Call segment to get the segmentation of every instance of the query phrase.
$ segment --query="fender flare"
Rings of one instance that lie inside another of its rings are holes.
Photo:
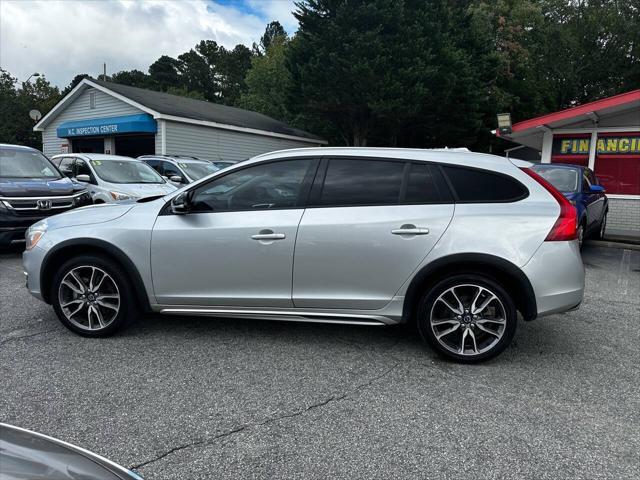
[[[458,253],[436,259],[425,266],[415,274],[405,294],[403,309],[403,323],[411,320],[417,308],[417,301],[425,288],[429,288],[446,276],[458,273],[474,273],[483,274],[493,278],[501,284],[513,296],[516,307],[521,313],[524,319],[529,321],[535,319],[537,315],[537,304],[534,290],[529,280],[522,270],[509,261],[493,255],[477,253]]]
[[[86,248],[91,252],[103,253],[111,257],[117,261],[131,279],[135,295],[140,307],[146,312],[151,311],[149,299],[140,274],[137,268],[127,255],[117,247],[103,240],[92,238],[75,238],[61,242],[50,249],[46,254],[42,261],[40,269],[40,287],[42,296],[46,303],[51,304],[50,294],[51,284],[54,273],[52,269],[58,262],[51,260],[57,260],[58,254],[65,250],[72,248],[76,249]]]

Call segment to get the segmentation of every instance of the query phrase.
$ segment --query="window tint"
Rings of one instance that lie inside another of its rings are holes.
[[[161,163],[157,160],[152,160],[144,159],[143,161],[153,168],[157,171],[159,172],[159,163]]]
[[[192,211],[213,211],[256,210],[282,208],[293,208],[301,204],[301,195],[305,178],[310,167],[315,162],[311,159],[283,161],[258,165],[237,171],[211,181],[195,189],[192,201]]]
[[[342,159],[330,159],[328,164],[323,186],[318,204],[328,206],[376,205],[398,204],[400,196],[404,167],[405,163],[399,162],[376,160]]]
[[[585,192],[589,192],[590,190],[590,183],[587,175],[585,171],[583,174],[582,185],[582,191]]]
[[[175,175],[180,176],[182,176],[182,174],[178,169],[177,167],[172,164],[168,162],[161,162],[162,166],[162,175],[166,176],[168,178]]]
[[[452,201],[451,194],[439,169],[435,166],[427,164],[420,164],[412,163],[410,169],[406,192],[404,198],[403,203],[432,203]]]
[[[73,177],[74,175],[73,169],[74,167],[74,163],[75,159],[73,158],[67,157],[62,158],[62,159],[59,164],[59,168],[63,175],[67,176],[68,177]]]
[[[505,175],[495,173],[484,170],[460,167],[446,166],[442,166],[457,195],[458,202],[473,202],[477,203],[490,202],[502,202],[515,201],[524,198],[528,193],[527,189],[519,182]]]

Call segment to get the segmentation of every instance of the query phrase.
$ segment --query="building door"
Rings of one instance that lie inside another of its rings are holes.
[[[77,138],[72,140],[72,153],[104,153],[104,138],[100,137],[98,138]]]
[[[115,137],[115,154],[125,156],[136,158],[141,155],[151,155],[155,154],[155,135],[121,135]]]

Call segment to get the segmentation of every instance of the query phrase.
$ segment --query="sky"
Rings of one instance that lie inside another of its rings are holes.
[[[258,41],[268,22],[277,19],[290,34],[297,30],[297,23],[291,12],[295,7],[292,0],[39,0],[0,0],[0,67],[22,82],[35,72],[44,74],[51,83],[61,88],[67,86],[76,74],[87,73],[94,76],[102,73],[102,64],[106,61],[108,74],[123,70],[137,69],[146,72],[149,65],[163,54],[175,57],[195,46],[200,40],[211,39],[230,49],[240,43],[249,46]]]

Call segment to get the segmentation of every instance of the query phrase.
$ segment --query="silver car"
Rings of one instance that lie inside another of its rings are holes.
[[[56,155],[51,159],[64,175],[86,185],[95,203],[99,204],[125,200],[137,199],[153,196],[163,196],[176,190],[176,186],[168,182],[153,169],[141,161],[129,157],[103,154],[78,153]]]
[[[423,339],[439,353],[456,361],[477,362],[502,352],[514,336],[518,314],[525,320],[577,308],[583,298],[584,272],[576,237],[576,211],[564,196],[522,162],[489,155],[457,151],[366,148],[310,148],[269,153],[224,169],[166,196],[132,203],[88,207],[43,220],[29,229],[23,261],[30,293],[52,305],[64,326],[83,336],[102,337],[114,333],[143,310],[166,314],[369,325],[415,323]]]
[[[137,158],[150,166],[166,179],[176,186],[186,185],[206,176],[216,172],[220,169],[208,161],[195,158],[176,156],[167,156],[145,155]]]

